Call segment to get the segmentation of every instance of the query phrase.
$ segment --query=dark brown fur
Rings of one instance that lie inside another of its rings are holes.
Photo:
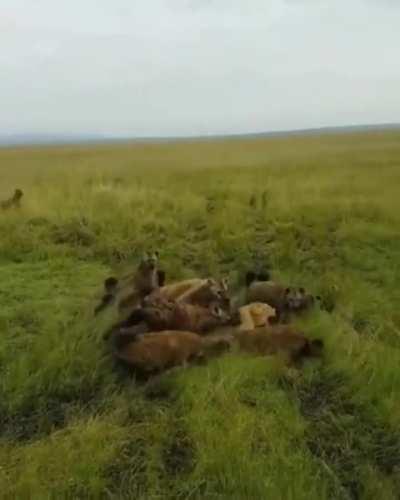
[[[110,337],[113,338],[121,334],[128,333],[135,335],[138,333],[144,333],[149,331],[148,327],[144,320],[143,310],[144,309],[140,308],[135,309],[125,318],[112,325],[111,327],[107,329],[103,335],[103,340],[107,341]]]
[[[143,318],[150,330],[154,331],[171,330],[183,330],[199,333],[205,333],[220,325],[227,324],[230,320],[229,315],[225,312],[215,303],[211,304],[207,307],[197,305],[176,303],[178,302],[165,301],[156,303],[151,306],[143,307],[142,312]]]
[[[251,332],[239,332],[236,336],[240,349],[246,352],[259,355],[270,355],[282,352],[287,356],[289,363],[293,363],[300,362],[303,358],[322,355],[323,343],[320,339],[311,341],[305,337],[305,335],[289,325],[275,325],[256,329]]]
[[[192,361],[199,360],[214,353],[219,354],[222,350],[230,348],[230,341],[224,337],[215,337],[203,338],[195,333],[183,331],[165,331],[157,333],[149,333],[131,340],[127,337],[120,339],[116,344],[115,354],[116,358],[132,368],[135,368],[143,372],[149,372],[160,371],[177,366],[183,366]]]
[[[227,283],[226,280],[219,280],[194,278],[162,286],[154,292],[148,296],[150,302],[159,296],[166,300],[189,304],[198,305],[206,307],[211,303],[216,302],[225,310],[229,310],[230,306],[230,302]]]

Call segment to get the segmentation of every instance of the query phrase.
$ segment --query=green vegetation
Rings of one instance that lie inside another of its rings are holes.
[[[351,499],[400,498],[400,286],[400,133],[381,133],[209,142],[0,150],[1,197],[8,197],[17,186],[25,192],[21,210],[0,212],[0,491],[3,498],[198,498]],[[202,366],[173,371],[143,386],[117,372],[100,337],[113,318],[112,310],[95,319],[93,313],[104,277],[133,267],[143,250],[159,248],[168,279],[227,274],[238,287],[246,269],[270,267],[274,276],[305,287],[322,296],[322,306],[297,322],[311,338],[323,337],[326,347],[324,359],[308,362],[301,371],[286,368],[279,358],[253,358],[231,354]]]

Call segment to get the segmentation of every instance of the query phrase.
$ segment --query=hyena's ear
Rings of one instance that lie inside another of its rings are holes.
[[[317,357],[322,355],[324,347],[324,342],[320,339],[315,339],[317,340],[312,340],[310,343],[310,353],[308,353],[312,356],[316,356]]]
[[[256,281],[257,277],[256,273],[252,271],[248,271],[245,278],[246,280],[246,285],[249,286],[255,281]]]
[[[117,287],[118,283],[118,279],[114,277],[108,277],[104,282],[104,288],[106,292],[112,292]]]
[[[257,280],[260,281],[269,281],[271,278],[271,276],[269,272],[267,271],[263,272],[262,272],[257,275]]]
[[[153,256],[157,259],[159,259],[159,251],[157,250],[153,252]]]
[[[299,288],[299,292],[301,295],[305,295],[305,289],[302,287]]]
[[[223,313],[221,308],[216,304],[213,304],[211,307],[211,312],[214,316],[219,318],[222,317]]]
[[[145,251],[144,253],[143,251],[142,257],[142,261],[147,261],[149,259],[149,255],[147,251]]]
[[[222,278],[220,282],[221,286],[224,291],[228,291],[229,281],[228,277],[223,277],[225,278]]]
[[[285,289],[285,295],[289,295],[291,292],[291,288],[289,287]]]

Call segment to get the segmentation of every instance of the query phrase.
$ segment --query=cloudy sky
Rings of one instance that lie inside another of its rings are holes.
[[[118,136],[148,136],[240,133],[337,125],[400,122],[400,0],[0,0],[0,133],[99,133]]]

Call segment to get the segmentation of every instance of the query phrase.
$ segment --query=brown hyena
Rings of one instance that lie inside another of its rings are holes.
[[[240,349],[246,352],[258,355],[271,355],[281,352],[285,354],[289,363],[301,362],[303,358],[320,356],[323,348],[323,341],[319,339],[310,341],[303,333],[288,325],[275,325],[263,328],[258,328],[249,332],[240,332],[235,336],[238,341]]]
[[[197,305],[159,300],[150,305],[147,305],[137,311],[137,318],[145,322],[151,331],[174,330],[185,331],[189,331],[197,333],[206,333],[219,326],[229,323],[230,319],[230,315],[219,306],[218,303],[211,303],[206,307]]]
[[[165,331],[156,333],[149,333],[138,336],[131,340],[122,337],[116,340],[115,357],[126,365],[146,373],[165,370],[177,366],[185,366],[190,362],[203,359],[214,354],[219,354],[225,349],[229,349],[231,345],[231,339],[226,336],[202,337],[192,332],[180,331]]]
[[[117,302],[119,311],[123,311],[128,308],[133,309],[142,303],[143,298],[164,284],[165,278],[165,272],[161,270],[157,269],[158,257],[158,251],[151,254],[145,254],[140,262],[136,271],[120,280],[114,277],[107,278],[104,283],[104,294],[102,300],[95,309],[95,314],[97,314],[110,304]]]
[[[300,312],[309,309],[314,303],[314,298],[311,294],[307,294],[303,288],[289,287],[283,285],[272,281],[263,281],[253,280],[254,273],[248,273],[247,278],[247,286],[246,303],[259,302],[266,303],[275,309],[278,320],[287,320],[290,313]]]

